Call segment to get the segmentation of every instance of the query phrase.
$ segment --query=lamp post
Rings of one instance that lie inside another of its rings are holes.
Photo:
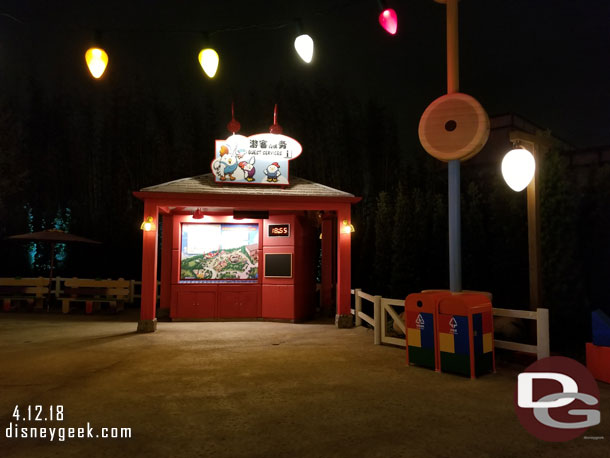
[[[449,248],[449,282],[451,292],[460,292],[462,288],[461,255],[460,162],[468,160],[479,152],[487,141],[489,134],[489,119],[483,107],[472,97],[459,91],[458,4],[458,0],[433,0],[446,5],[447,89],[447,94],[436,99],[426,108],[420,120],[418,132],[421,144],[430,155],[448,163],[448,208]]]
[[[449,257],[450,291],[455,292],[462,291],[462,279],[461,232],[460,184],[461,178],[461,163],[459,159],[448,160],[448,197]],[[459,92],[459,73],[458,18],[458,0],[445,0],[438,3],[446,3],[447,76],[447,94]]]
[[[541,303],[541,265],[540,246],[539,191],[538,183],[541,153],[547,150],[551,143],[550,136],[539,133],[531,134],[516,129],[509,132],[509,140],[515,144],[520,144],[530,152],[535,165],[533,171],[527,169],[527,155],[522,156],[525,161],[516,167],[523,174],[531,174],[531,180],[527,186],[527,209],[528,243],[530,300],[529,307],[533,311],[537,310]],[[503,176],[511,188],[515,189],[510,183],[511,178],[505,173],[503,160]],[[505,157],[505,161],[509,159],[508,156],[516,150],[511,150]],[[519,178],[523,179],[523,175]]]

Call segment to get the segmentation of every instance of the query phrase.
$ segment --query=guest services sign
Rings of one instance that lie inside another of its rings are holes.
[[[276,133],[262,133],[247,137],[235,134],[224,140],[215,140],[215,158],[211,164],[211,169],[217,183],[261,184],[266,185],[281,185],[285,186],[289,184],[289,161],[299,156],[302,151],[301,145],[294,139],[285,135]]]

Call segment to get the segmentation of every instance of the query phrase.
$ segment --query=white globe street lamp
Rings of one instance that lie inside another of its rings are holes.
[[[518,148],[510,151],[504,156],[501,167],[503,177],[510,188],[517,192],[521,191],[527,187],[534,177],[536,165],[535,159],[531,152],[523,148]]]

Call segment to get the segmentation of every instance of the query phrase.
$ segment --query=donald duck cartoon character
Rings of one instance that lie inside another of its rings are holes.
[[[225,181],[228,175],[231,181],[233,181],[236,179],[233,175],[237,168],[238,164],[234,153],[230,152],[229,153],[229,149],[226,145],[222,145],[220,149],[220,158],[219,169],[221,165],[225,167],[221,170],[219,170],[219,176],[220,176],[221,181]]]
[[[274,162],[268,166],[264,171],[264,173],[267,177],[267,182],[277,182],[278,178],[281,174],[279,167],[280,167],[278,163]]]

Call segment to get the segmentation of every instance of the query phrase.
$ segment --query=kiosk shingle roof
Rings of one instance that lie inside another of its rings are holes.
[[[140,189],[141,192],[175,193],[195,194],[238,195],[285,196],[330,197],[340,197],[351,198],[355,195],[301,178],[291,176],[289,185],[284,187],[276,186],[265,186],[230,184],[219,184],[215,182],[212,173],[180,179]]]

